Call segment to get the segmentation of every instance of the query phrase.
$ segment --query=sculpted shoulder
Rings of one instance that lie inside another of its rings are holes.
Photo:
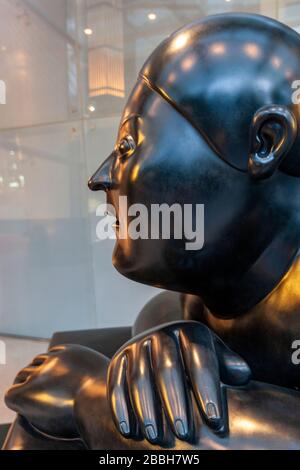
[[[262,301],[246,313],[235,318],[223,320],[213,315],[206,309],[205,314],[206,322],[231,348],[242,356],[248,363],[255,379],[298,389],[300,385],[299,367],[292,362],[293,351],[293,344],[300,339],[300,256],[298,255],[287,273],[273,291]]]

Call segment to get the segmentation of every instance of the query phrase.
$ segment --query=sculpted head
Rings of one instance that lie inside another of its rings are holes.
[[[300,199],[300,106],[295,99],[295,81],[300,79],[300,36],[289,28],[273,20],[255,15],[230,14],[211,17],[184,27],[166,39],[153,53],[145,64],[125,108],[120,125],[115,149],[90,180],[89,185],[92,190],[106,190],[108,202],[115,206],[117,215],[119,210],[119,196],[127,196],[127,205],[144,204],[151,211],[152,204],[204,205],[204,246],[197,250],[186,250],[187,238],[177,239],[117,239],[113,259],[114,266],[123,274],[136,281],[172,290],[201,295],[209,306],[221,315],[237,314],[241,307],[241,300],[236,306],[231,299],[243,278],[254,290],[256,282],[266,282],[269,289],[279,270],[285,269],[299,244],[298,224]],[[275,266],[260,264],[261,257],[277,247],[284,246],[286,259]],[[251,293],[248,289],[242,304],[248,307]]]

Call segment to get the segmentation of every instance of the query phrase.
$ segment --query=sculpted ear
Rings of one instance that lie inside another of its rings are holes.
[[[251,176],[256,179],[264,179],[270,177],[274,173],[288,153],[294,142],[297,134],[297,122],[295,117],[291,111],[285,106],[277,105],[269,105],[259,109],[255,114],[252,121],[250,133],[250,151],[248,163],[248,170]]]

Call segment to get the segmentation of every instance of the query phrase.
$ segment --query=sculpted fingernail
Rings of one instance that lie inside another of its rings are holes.
[[[153,441],[157,439],[157,433],[153,425],[147,425],[145,428],[145,432],[147,436],[147,438],[151,441]]]
[[[176,432],[179,438],[183,439],[186,438],[187,434],[187,430],[183,423],[181,419],[177,419],[175,422],[175,426]]]
[[[220,417],[218,413],[217,408],[215,404],[211,402],[209,402],[206,407],[206,412],[209,419],[216,419],[220,418]]]
[[[128,425],[125,421],[121,421],[123,422],[120,422],[119,427],[120,427],[120,431],[124,436],[125,434],[125,436],[129,434],[129,429]]]

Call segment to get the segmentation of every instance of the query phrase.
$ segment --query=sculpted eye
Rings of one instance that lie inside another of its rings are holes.
[[[135,142],[132,136],[131,135],[127,135],[126,137],[121,140],[117,146],[117,149],[121,157],[124,156],[129,156],[135,150],[136,146]]]

